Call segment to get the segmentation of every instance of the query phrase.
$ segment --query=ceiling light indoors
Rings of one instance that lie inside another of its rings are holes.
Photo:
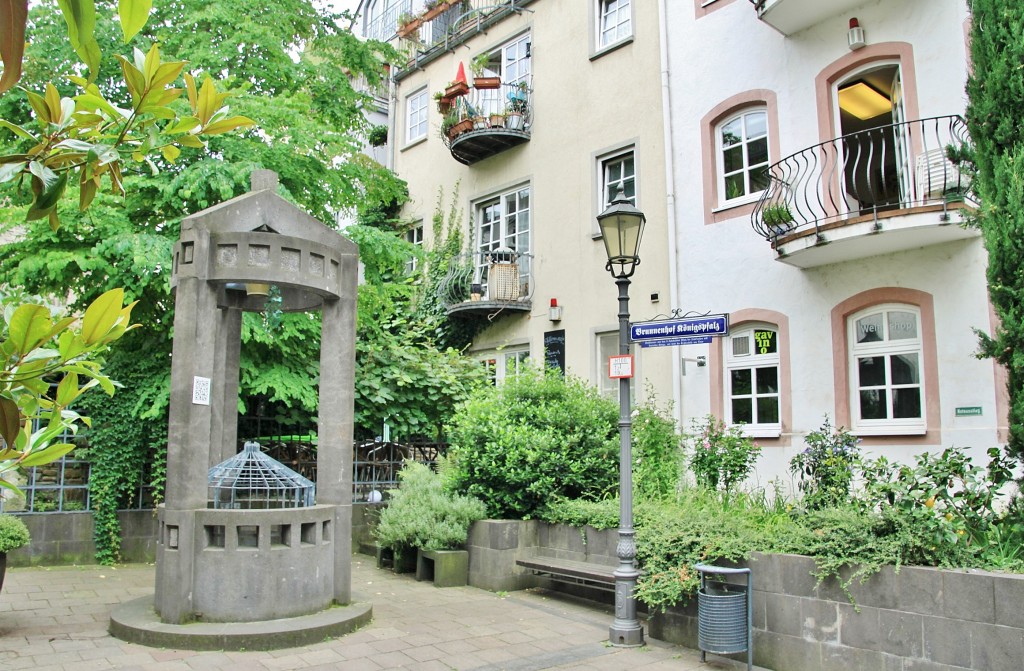
[[[892,104],[889,98],[865,82],[859,81],[839,89],[838,94],[840,108],[862,120],[868,119],[891,112]]]

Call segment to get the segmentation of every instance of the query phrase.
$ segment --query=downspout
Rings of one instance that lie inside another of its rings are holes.
[[[669,259],[669,287],[670,307],[675,308],[679,307],[680,290],[678,284],[678,267],[676,230],[674,148],[670,88],[670,71],[669,64],[667,0],[659,0],[660,58],[664,145],[665,152],[666,204]],[[672,357],[672,381],[676,420],[682,428],[684,415],[682,386],[683,382],[681,357],[675,354]]]

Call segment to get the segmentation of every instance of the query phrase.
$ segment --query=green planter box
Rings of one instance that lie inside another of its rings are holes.
[[[424,551],[419,549],[417,556],[416,579],[422,581],[431,579],[436,587],[466,586],[468,582],[469,552],[464,550]]]
[[[377,567],[384,569],[390,569],[395,573],[410,573],[417,570],[417,553],[412,550],[406,550],[398,551],[388,548],[381,548],[378,546],[376,551]]]

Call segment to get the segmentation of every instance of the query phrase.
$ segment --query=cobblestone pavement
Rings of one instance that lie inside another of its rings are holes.
[[[443,589],[375,568],[372,559],[358,554],[353,561],[354,600],[373,603],[373,623],[351,634],[305,647],[265,652],[200,652],[146,647],[117,640],[106,633],[111,609],[120,603],[153,593],[154,567],[150,565],[67,567],[9,569],[0,596],[0,670],[83,671],[114,669],[155,671],[337,669],[348,671],[387,669],[502,671],[533,671],[542,669],[675,671],[746,668],[742,665],[709,656],[708,664],[701,663],[697,651],[649,639],[643,648],[614,648],[605,644],[612,615],[604,609],[537,591],[497,594],[469,587]]]

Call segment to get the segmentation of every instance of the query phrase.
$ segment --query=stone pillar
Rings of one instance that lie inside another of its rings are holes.
[[[219,311],[216,333],[216,344],[212,399],[213,424],[211,433],[210,468],[234,456],[238,451],[237,428],[237,415],[240,366],[241,332],[243,314],[240,309],[228,308]]]

